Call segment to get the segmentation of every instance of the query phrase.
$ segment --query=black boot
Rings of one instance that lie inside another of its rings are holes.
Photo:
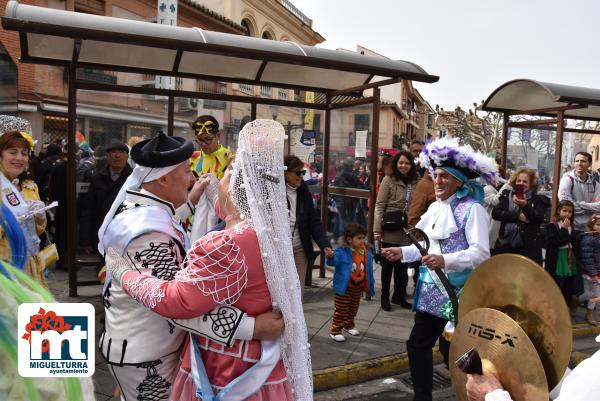
[[[391,305],[388,297],[384,297],[382,294],[381,301],[381,306],[382,310],[387,311],[387,312],[391,311]]]

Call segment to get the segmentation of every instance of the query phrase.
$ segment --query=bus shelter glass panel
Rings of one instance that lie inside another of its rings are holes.
[[[166,98],[152,95],[116,92],[106,92],[79,90],[77,96],[78,130],[93,149],[99,146],[106,146],[115,140],[127,143],[133,137],[144,139],[149,138],[159,131],[167,132],[168,121],[167,116],[168,102]],[[183,123],[175,121],[175,127],[182,127]]]
[[[507,148],[506,179],[510,178],[518,169],[523,167],[535,170],[538,178],[538,192],[550,197],[551,193],[555,158],[556,130],[555,124],[533,128],[517,128],[513,127],[509,129],[509,139]],[[561,175],[570,169],[575,153],[581,150],[587,151],[589,139],[586,140],[585,135],[565,132],[563,136],[563,143]]]
[[[333,110],[331,112],[330,149],[328,170],[330,187],[330,196],[328,200],[330,215],[328,228],[336,238],[342,234],[345,226],[349,223],[358,223],[368,228],[369,203],[368,199],[370,194],[369,188],[371,177],[376,177],[376,172],[371,172],[371,135],[373,111],[372,104]]]
[[[237,149],[238,134],[244,124],[250,121],[250,103],[244,103],[205,99],[197,98],[175,97],[175,121],[181,123],[181,128],[174,128],[175,135],[184,137],[194,142],[196,149],[200,150],[200,143],[196,140],[194,131],[192,129],[192,123],[199,117],[205,115],[211,115],[218,121],[219,125],[220,136],[219,140],[222,145],[234,151]]]

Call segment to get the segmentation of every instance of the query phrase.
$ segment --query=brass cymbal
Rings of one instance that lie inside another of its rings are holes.
[[[482,359],[486,359],[493,363],[497,373],[497,378],[514,401],[548,401],[549,395],[547,381],[541,361],[533,344],[518,324],[505,314],[494,309],[486,308],[479,308],[469,312],[461,317],[452,338],[449,355],[453,389],[459,401],[467,401],[465,385],[467,376],[458,368],[454,362],[470,349],[474,347]]]
[[[479,265],[467,280],[460,298],[459,311],[459,321],[470,311],[477,308],[492,308],[503,312],[513,319],[524,330],[535,347],[542,362],[546,376],[548,387],[552,389],[557,385],[563,375],[568,364],[572,347],[572,330],[569,312],[561,292],[550,275],[536,263],[524,256],[513,254],[501,254],[493,257]]]

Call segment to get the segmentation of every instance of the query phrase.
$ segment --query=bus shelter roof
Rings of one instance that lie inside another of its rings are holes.
[[[19,31],[22,62],[67,66],[74,61],[81,67],[186,77],[210,80],[330,92],[341,91],[370,84],[375,76],[386,78],[381,83],[404,79],[432,83],[439,79],[412,62],[363,55],[352,52],[327,49],[303,45],[288,41],[276,41],[186,27],[181,27],[25,5],[12,0],[7,3],[2,23],[4,29]]]
[[[495,111],[513,114],[547,115],[563,109],[565,118],[584,120],[600,120],[600,89],[582,87],[543,82],[527,79],[516,79],[505,83],[492,92],[482,105],[482,109],[486,111]]]

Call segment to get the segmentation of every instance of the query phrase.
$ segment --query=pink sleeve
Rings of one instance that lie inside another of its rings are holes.
[[[231,234],[225,231],[220,231],[207,234],[193,245],[187,256],[186,266],[178,272],[173,281],[165,281],[141,274],[136,271],[130,271],[124,274],[121,280],[123,289],[133,298],[144,306],[165,317],[177,319],[186,319],[196,317],[208,312],[218,305],[227,304],[232,304],[238,299],[247,283],[247,272],[245,260]]]

